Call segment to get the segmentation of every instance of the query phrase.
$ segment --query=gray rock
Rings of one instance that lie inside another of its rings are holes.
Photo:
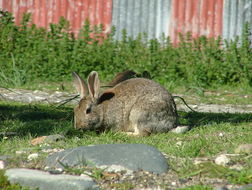
[[[50,135],[46,137],[44,141],[46,143],[50,143],[48,144],[53,143],[59,141],[65,140],[65,137],[64,136],[59,134],[54,134],[56,135]]]
[[[46,172],[36,170],[17,168],[16,169],[12,169],[6,170],[5,174],[10,182],[13,183],[17,183],[24,187],[29,187],[27,188],[34,189],[38,188],[41,190],[47,190],[51,189],[56,190],[84,190],[99,189],[97,185],[90,177],[86,176],[82,176],[60,175],[52,175]]]
[[[239,190],[252,190],[252,184],[247,184],[249,185],[245,185],[238,189]]]
[[[223,186],[218,186],[214,187],[214,190],[229,190],[227,187]]]
[[[235,153],[239,153],[237,154],[244,153],[251,154],[252,152],[252,144],[243,144],[239,145],[235,150]]]
[[[117,169],[134,171],[143,170],[160,174],[165,172],[168,170],[168,166],[167,161],[160,151],[153,147],[148,145],[142,144],[106,144],[102,145],[86,146],[70,149],[49,155],[46,161],[46,166],[53,168],[64,168],[62,165],[71,167],[87,165],[88,166],[102,168],[117,168]]]

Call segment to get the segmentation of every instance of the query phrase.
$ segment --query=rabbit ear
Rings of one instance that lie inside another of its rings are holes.
[[[74,80],[72,81],[75,83],[73,83],[77,91],[80,95],[81,99],[82,98],[88,95],[88,90],[87,86],[85,82],[77,73],[73,72],[72,75]]]
[[[100,96],[97,102],[97,104],[100,104],[107,100],[109,100],[115,96],[115,92],[114,94],[113,90],[109,90],[111,89],[104,91]]]
[[[88,85],[89,93],[92,99],[94,100],[98,98],[100,87],[100,82],[98,74],[96,71],[93,71],[89,74],[88,79]]]
[[[122,82],[123,81],[128,80],[126,79],[134,78],[136,77],[136,73],[134,71],[130,70],[125,70],[125,71],[118,73],[108,85],[108,86],[112,86],[112,87]]]

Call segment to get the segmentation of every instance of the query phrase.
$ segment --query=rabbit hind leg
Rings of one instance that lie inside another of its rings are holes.
[[[140,126],[139,124],[142,124],[142,121],[141,123],[139,122],[133,122],[135,123],[131,123],[130,128],[132,130],[125,131],[126,134],[130,136],[146,136],[150,135],[151,131],[149,130],[145,127]]]

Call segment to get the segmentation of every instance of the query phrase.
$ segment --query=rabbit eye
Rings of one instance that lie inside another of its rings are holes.
[[[91,111],[91,107],[90,107],[86,109],[86,114],[89,114]]]

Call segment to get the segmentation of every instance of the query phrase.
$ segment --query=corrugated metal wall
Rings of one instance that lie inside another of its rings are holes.
[[[144,32],[148,34],[148,38],[160,38],[162,34],[168,35],[168,31],[170,14],[171,4],[171,0],[113,0],[113,4],[112,23],[117,29],[115,39],[121,39],[123,29],[126,29],[128,35],[135,37],[140,33]]]
[[[123,29],[127,30],[128,35],[135,37],[141,32],[147,32],[149,38],[160,38],[162,33],[171,37],[172,42],[177,43],[178,39],[179,33],[191,32],[193,37],[197,37],[201,35],[205,35],[209,37],[215,37],[221,35],[227,39],[232,39],[237,35],[241,34],[244,23],[247,21],[252,24],[252,0],[0,0],[0,8],[13,12],[16,19],[16,23],[19,23],[24,12],[28,12],[32,13],[33,22],[39,26],[46,27],[51,23],[57,23],[61,15],[70,21],[73,32],[77,33],[87,17],[92,24],[97,24],[104,23],[106,32],[110,31],[111,25],[115,26],[117,30],[115,36],[116,39],[121,39]]]
[[[243,25],[247,22],[249,22],[251,27],[252,25],[252,0],[225,0],[224,5],[223,27],[223,37],[228,40],[233,39],[237,36],[240,36],[242,33]]]
[[[169,33],[173,42],[177,43],[179,41],[178,37],[178,33],[182,33],[191,32],[193,37],[197,37],[201,35],[205,35],[209,37],[218,36],[222,34],[222,22],[223,4],[223,0],[172,0],[172,11],[171,18],[170,29]]]
[[[70,21],[72,31],[77,33],[82,26],[84,22],[87,18],[91,21],[89,22],[94,25],[103,23],[106,31],[109,31],[111,26],[112,12],[112,0],[0,0],[0,8],[8,11],[13,12],[16,19],[15,22],[18,24],[20,21],[24,12],[32,13],[32,19],[34,23],[41,27],[48,27],[50,23],[57,23],[62,15],[64,17]]]

